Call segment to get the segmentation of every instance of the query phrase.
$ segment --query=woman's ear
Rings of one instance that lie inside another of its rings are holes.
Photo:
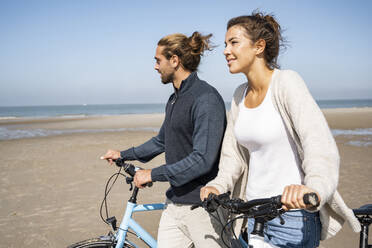
[[[266,41],[264,39],[260,39],[256,41],[254,47],[255,45],[256,53],[257,55],[261,54],[264,52],[266,45]]]

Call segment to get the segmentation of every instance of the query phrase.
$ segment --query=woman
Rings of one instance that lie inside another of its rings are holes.
[[[337,147],[324,117],[302,79],[296,72],[288,70],[278,70],[277,59],[282,40],[280,25],[276,21],[273,16],[254,13],[250,16],[242,16],[231,19],[227,25],[224,53],[231,73],[244,73],[248,82],[239,86],[235,91],[223,144],[218,174],[216,178],[201,189],[201,199],[205,198],[211,193],[217,194],[232,191],[234,197],[250,200],[282,194],[283,209],[288,210],[283,216],[286,222],[282,227],[278,218],[268,222],[265,231],[265,241],[280,247],[318,247],[320,239],[324,239],[334,235],[341,227],[346,218],[356,232],[360,229],[359,223],[355,218],[351,210],[346,206],[336,190],[338,182],[339,158]],[[320,200],[320,207],[305,212],[306,206],[302,199],[306,192],[315,192]],[[252,231],[253,225],[252,220],[248,220],[248,231]]]

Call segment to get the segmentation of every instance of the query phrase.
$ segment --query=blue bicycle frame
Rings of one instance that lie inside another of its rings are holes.
[[[153,248],[157,248],[157,241],[144,229],[132,218],[132,214],[135,212],[151,211],[158,210],[164,210],[165,204],[158,203],[154,204],[138,204],[128,201],[125,213],[121,222],[119,230],[116,234],[115,237],[117,241],[116,248],[123,248],[125,240],[134,246],[137,247],[137,246],[128,240],[126,240],[127,231],[130,229],[141,239],[148,245]]]

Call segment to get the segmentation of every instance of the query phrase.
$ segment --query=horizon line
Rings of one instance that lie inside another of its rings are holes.
[[[0,108],[13,107],[52,107],[71,106],[86,106],[115,105],[146,105],[157,104],[164,105],[167,103],[165,102],[160,102],[162,103],[156,102],[158,103],[94,103],[90,104],[86,103],[72,104],[45,104],[25,105],[0,105]],[[315,99],[316,102],[321,101],[372,101],[372,98],[350,98],[344,99],[339,98],[335,99]],[[229,104],[232,102],[230,101],[224,101],[224,102]]]

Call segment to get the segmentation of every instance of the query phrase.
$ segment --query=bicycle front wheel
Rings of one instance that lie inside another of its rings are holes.
[[[115,248],[116,244],[116,241],[106,240],[98,238],[93,238],[95,239],[90,239],[79,242],[68,246],[68,248]],[[125,241],[124,248],[136,248],[126,242]]]

